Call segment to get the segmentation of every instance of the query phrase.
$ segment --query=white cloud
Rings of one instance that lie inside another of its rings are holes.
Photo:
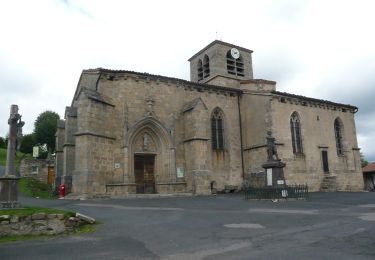
[[[157,1],[76,0],[54,1],[43,0],[37,1],[3,1],[0,10],[0,21],[2,25],[2,39],[0,43],[0,120],[0,136],[6,135],[10,104],[18,104],[26,122],[25,132],[31,132],[37,115],[46,110],[53,110],[63,116],[65,106],[69,105],[82,69],[101,67],[112,69],[124,69],[189,79],[189,67],[187,59],[216,38],[254,50],[254,72],[256,77],[278,81],[278,90],[356,105],[360,108],[357,118],[357,128],[359,144],[365,155],[375,161],[375,154],[370,145],[373,139],[372,127],[366,126],[363,122],[375,121],[370,95],[374,82],[372,73],[375,69],[375,38],[372,33],[375,19],[372,13],[375,8],[373,1],[358,0],[338,1],[302,1],[298,0],[280,1],[273,0],[267,1],[173,1],[169,0]]]

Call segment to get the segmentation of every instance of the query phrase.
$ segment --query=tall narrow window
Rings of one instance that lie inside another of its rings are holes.
[[[206,55],[205,54],[203,61],[203,77],[206,78],[210,76],[210,70],[209,57]]]
[[[327,151],[321,151],[322,157],[322,164],[324,173],[328,173],[329,171],[328,156],[328,155]]]
[[[293,112],[290,119],[290,125],[292,141],[293,153],[296,154],[300,154],[303,152],[302,149],[302,141],[301,134],[300,121],[299,116],[297,112]]]
[[[198,79],[199,81],[203,79],[203,68],[202,61],[203,60],[199,59],[197,69],[198,75]]]
[[[224,128],[223,115],[222,111],[218,108],[216,108],[213,112],[211,120],[212,140],[212,148],[215,150],[223,150],[224,148]]]
[[[334,130],[335,134],[336,146],[337,154],[339,155],[343,155],[343,134],[342,136],[343,130],[343,125],[340,119],[338,118],[336,118],[334,122]]]

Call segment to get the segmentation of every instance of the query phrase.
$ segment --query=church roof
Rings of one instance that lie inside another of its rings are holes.
[[[125,70],[113,70],[101,68],[95,68],[97,69],[92,69],[84,70],[83,73],[105,73],[109,75],[107,76],[113,76],[113,77],[117,74],[132,74],[144,79],[151,79],[163,81],[168,82],[172,82],[176,84],[193,86],[193,87],[205,89],[220,90],[239,93],[242,93],[242,90],[235,88],[225,87],[221,86],[202,83],[199,83],[181,79],[170,77],[145,73],[131,71]]]
[[[293,98],[306,101],[309,102],[317,103],[321,103],[333,106],[342,107],[352,110],[354,110],[354,112],[356,112],[358,111],[358,107],[347,104],[343,104],[321,99],[312,98],[300,95],[290,94],[290,93],[275,91],[270,92],[276,95],[285,97],[289,98]]]
[[[185,85],[195,87],[198,91],[209,90],[216,90],[230,92],[240,94],[244,93],[241,89],[203,83],[194,82],[186,80],[170,77],[145,73],[138,72],[125,70],[113,70],[101,68],[92,69],[84,70],[83,73],[87,73],[89,74],[93,73],[98,74],[107,74],[107,77],[112,78],[119,74],[131,74],[136,76],[141,79],[150,79],[174,83],[180,85]],[[288,98],[292,98],[304,101],[329,105],[335,107],[341,107],[346,108],[352,110],[357,113],[358,107],[347,104],[343,104],[330,101],[326,100],[313,98],[300,95],[297,95],[284,92],[275,91],[271,91],[272,94],[279,96]],[[263,82],[267,84],[276,84],[276,81],[271,81],[260,79],[252,79],[250,80],[246,80],[246,83],[250,82],[258,83]]]
[[[372,163],[371,163],[366,166],[361,170],[364,172],[375,172],[375,162],[374,162]]]

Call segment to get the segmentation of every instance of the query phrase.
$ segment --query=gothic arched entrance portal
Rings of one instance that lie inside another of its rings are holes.
[[[128,165],[128,169],[127,174],[129,182],[133,182],[135,186],[134,192],[139,193],[165,193],[169,186],[176,182],[175,157],[175,149],[169,132],[159,121],[152,117],[147,117],[135,124],[129,131],[125,140],[125,164]]]
[[[156,192],[155,187],[155,155],[153,154],[134,154],[134,170],[136,189],[136,193],[154,193]]]

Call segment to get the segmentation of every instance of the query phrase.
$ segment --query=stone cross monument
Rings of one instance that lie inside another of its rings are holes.
[[[18,112],[18,105],[12,105],[10,111],[10,116],[8,120],[9,128],[9,134],[7,152],[7,160],[6,165],[5,176],[0,177],[0,201],[2,207],[18,207],[18,191],[17,182],[19,178],[16,175],[14,163],[15,155],[17,147],[19,147],[21,143],[22,133],[22,128],[25,123],[21,120],[21,116]]]
[[[21,143],[22,133],[22,128],[24,124],[24,122],[20,120],[22,116],[18,113],[18,106],[16,105],[11,105],[10,114],[10,118],[8,119],[9,129],[9,134],[7,152],[7,158],[5,175],[8,176],[16,176],[14,164],[15,154]]]

